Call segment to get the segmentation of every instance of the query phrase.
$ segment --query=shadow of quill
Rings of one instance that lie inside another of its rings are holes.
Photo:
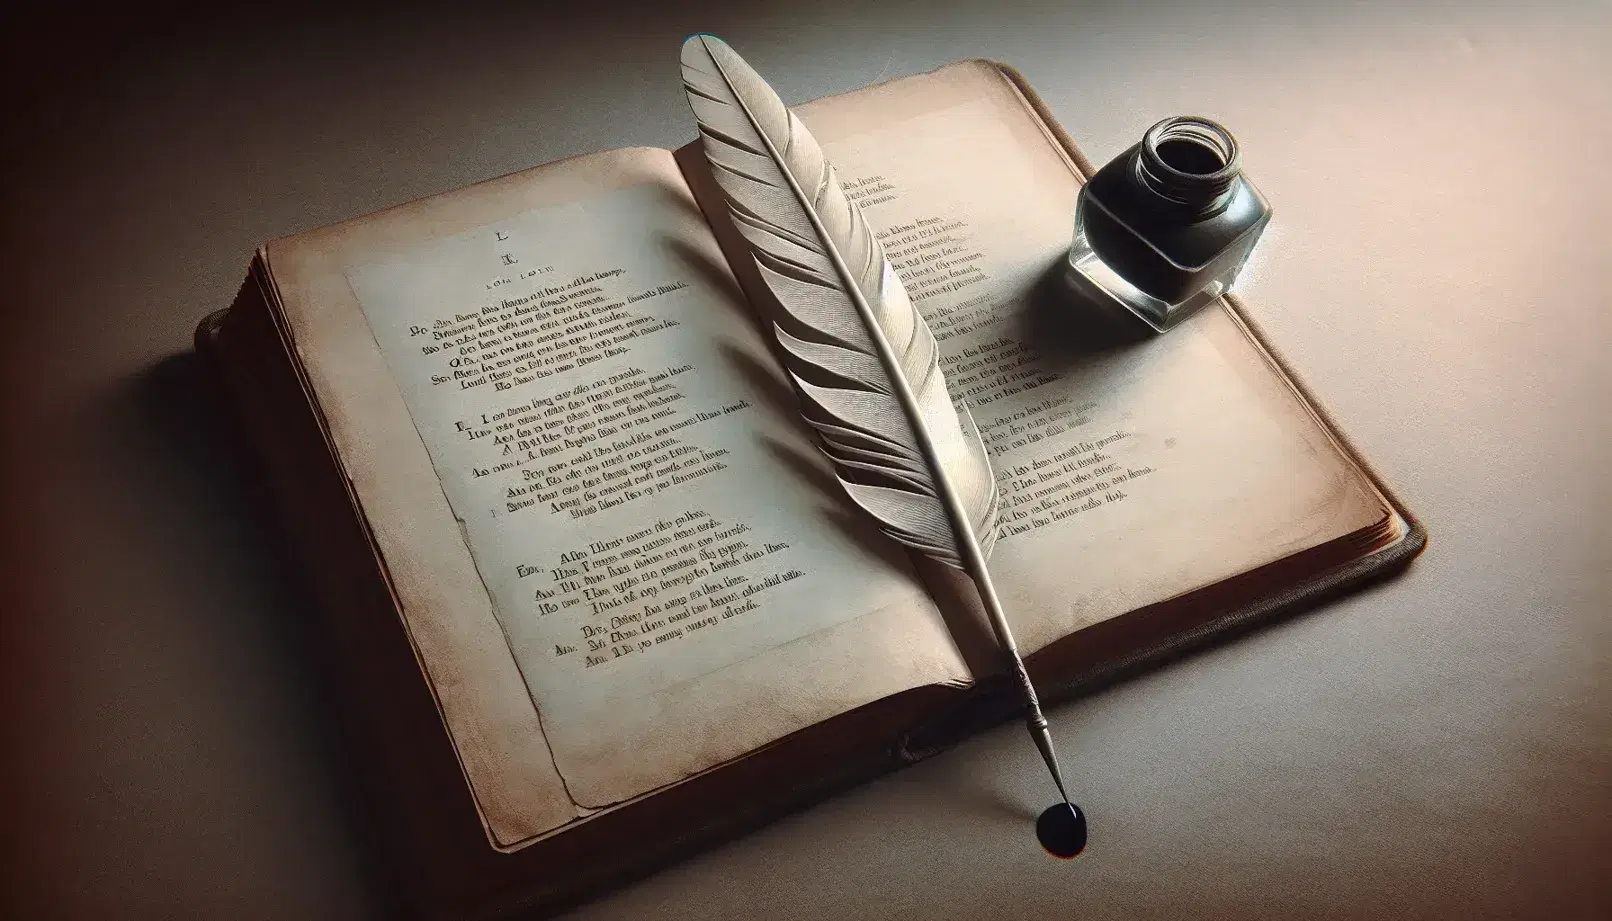
[[[723,358],[745,382],[757,404],[772,416],[806,428],[795,393],[781,370],[774,366],[770,367],[754,355],[726,341],[717,343],[717,347]]]

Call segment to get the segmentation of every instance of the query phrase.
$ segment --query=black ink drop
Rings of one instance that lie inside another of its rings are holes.
[[[1085,848],[1087,841],[1086,819],[1079,807],[1072,804],[1058,803],[1045,810],[1038,819],[1036,825],[1037,836],[1042,846],[1053,856],[1063,859],[1071,859],[1079,855]]]

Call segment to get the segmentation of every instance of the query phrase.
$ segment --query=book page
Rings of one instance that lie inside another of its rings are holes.
[[[936,333],[951,394],[972,408],[1004,491],[1003,533],[990,564],[1022,648],[1032,652],[1084,626],[1216,582],[1379,521],[1387,512],[1228,312],[1217,304],[1168,335],[1115,344],[1086,339],[1060,286],[1080,181],[1012,84],[991,64],[973,62],[797,108],[872,224],[913,299]]]
[[[846,511],[824,485],[833,483],[668,151],[631,151],[546,167],[545,183],[568,194],[479,220],[442,222],[442,214],[422,216],[407,233],[376,227],[334,261],[381,357],[451,512],[436,532],[467,552],[499,632],[476,640],[505,645],[569,798],[583,808],[603,807],[672,783],[852,708],[912,687],[965,680],[967,674],[943,623],[902,551]]]

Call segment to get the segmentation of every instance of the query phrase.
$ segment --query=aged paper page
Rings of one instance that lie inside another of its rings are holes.
[[[374,240],[344,261],[343,272],[440,481],[456,542],[467,549],[571,799],[586,808],[610,805],[734,758],[796,730],[907,688],[967,678],[955,646],[904,554],[845,510],[804,427],[668,151],[644,151],[629,165],[638,178],[623,184],[619,165],[608,188],[419,240]]]
[[[1371,524],[1386,511],[1229,315],[1216,305],[1171,334],[1105,350],[1070,338],[1058,290],[1079,185],[1073,170],[1008,81],[991,65],[969,62],[905,81],[803,106],[798,111],[828,152],[851,196],[859,201],[938,340],[951,393],[969,404],[984,435],[1005,494],[1004,533],[990,565],[1023,647],[1030,652],[1083,626],[1192,590]]]
[[[490,842],[509,850],[587,814],[569,795],[545,738],[543,728],[430,459],[345,274],[348,266],[383,245],[407,245],[461,232],[532,209],[590,197],[611,187],[645,180],[655,174],[642,164],[643,152],[625,151],[535,169],[268,244],[263,251],[278,302],[277,324],[297,362],[359,508],[377,544],[409,636],[442,715]]]

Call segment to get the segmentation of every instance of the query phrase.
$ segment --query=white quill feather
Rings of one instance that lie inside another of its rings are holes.
[[[941,374],[936,340],[912,302],[859,207],[848,199],[815,139],[772,89],[737,53],[715,36],[697,34],[684,41],[681,58],[684,87],[699,126],[705,152],[737,228],[748,244],[761,277],[782,308],[774,327],[804,409],[848,494],[896,541],[964,571],[973,579],[1027,706],[1027,725],[1067,804],[1068,798],[1039,703],[985,565],[998,533],[999,495],[984,445],[969,412],[954,407]]]
[[[986,450],[970,415],[953,407],[941,370],[936,339],[914,306],[860,209],[848,200],[815,139],[760,76],[721,40],[697,34],[685,42],[681,63],[685,88],[700,127],[706,153],[739,230],[751,246],[761,277],[784,311],[775,328],[808,421],[816,428],[848,494],[894,539],[926,555],[967,570],[970,542],[981,561],[989,555],[998,533],[999,496]],[[947,492],[955,494],[960,517],[948,510]]]

